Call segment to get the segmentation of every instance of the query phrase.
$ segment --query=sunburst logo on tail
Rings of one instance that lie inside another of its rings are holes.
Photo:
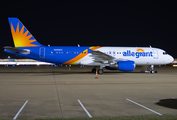
[[[15,47],[30,47],[41,46],[41,43],[40,45],[32,35],[25,27],[17,18],[9,18],[10,28],[11,26],[11,31]]]
[[[144,50],[142,49],[137,49],[137,52],[144,52]]]

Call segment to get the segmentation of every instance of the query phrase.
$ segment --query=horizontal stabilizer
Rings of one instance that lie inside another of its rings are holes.
[[[14,47],[6,46],[3,48],[6,49],[12,52],[17,53],[23,53],[24,54],[30,52],[28,50],[24,50],[15,48]]]

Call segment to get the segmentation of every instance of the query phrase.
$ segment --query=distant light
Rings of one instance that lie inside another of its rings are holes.
[[[47,45],[50,46],[50,44]]]
[[[8,59],[10,59],[10,56],[8,56]]]
[[[173,65],[173,67],[177,67],[177,65]]]

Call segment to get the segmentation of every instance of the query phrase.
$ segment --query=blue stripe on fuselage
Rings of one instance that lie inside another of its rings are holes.
[[[46,57],[42,58],[39,57],[40,51],[39,51],[41,47],[15,47],[18,49],[26,49],[30,50],[30,54],[24,54],[18,53],[14,53],[8,50],[6,50],[6,52],[16,55],[32,59],[34,59],[42,61],[55,63],[60,64],[67,62],[67,61],[72,59],[80,54],[80,52],[82,52],[88,49],[88,53],[89,53],[93,50],[89,49],[90,46],[82,47],[77,47],[63,46],[65,47],[61,46],[53,46],[49,47],[45,46],[44,49],[45,47],[45,56]]]

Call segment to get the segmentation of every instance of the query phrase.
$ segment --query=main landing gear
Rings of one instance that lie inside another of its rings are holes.
[[[103,74],[104,73],[103,69],[98,69],[97,72],[99,74]],[[92,71],[92,73],[96,73],[96,68],[93,68]]]
[[[98,74],[103,74],[104,73],[103,69],[99,69],[97,70]]]
[[[96,73],[96,68],[93,68],[92,71],[92,73]]]
[[[140,72],[145,73],[153,73],[151,74],[156,73],[158,72],[156,71],[154,71],[154,65],[149,66],[151,67],[145,66],[142,67],[142,71]]]

